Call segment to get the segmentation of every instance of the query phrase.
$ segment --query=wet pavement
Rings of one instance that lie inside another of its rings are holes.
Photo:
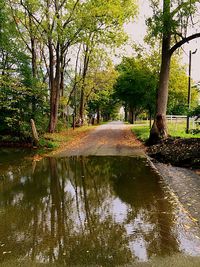
[[[188,211],[188,215],[200,226],[200,176],[193,171],[185,168],[177,167],[173,167],[173,166],[160,163],[154,163],[154,164],[158,171],[163,177],[164,179],[173,191],[180,201],[185,209]]]

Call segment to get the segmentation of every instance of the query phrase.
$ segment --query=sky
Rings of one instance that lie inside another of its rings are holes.
[[[130,23],[125,26],[125,29],[128,34],[133,41],[139,44],[144,44],[143,39],[146,33],[147,28],[145,22],[146,18],[150,17],[152,15],[152,11],[148,4],[148,0],[139,0],[139,13],[138,17],[134,23]],[[183,52],[183,56],[182,63],[187,65],[188,66],[189,60],[189,51],[191,50],[192,52],[196,50],[197,48],[197,52],[193,55],[192,54],[191,75],[194,82],[199,82],[200,80],[200,38],[197,39],[192,41],[188,44],[184,45],[182,50]],[[132,55],[133,51],[129,45],[125,49],[128,56]],[[187,68],[187,73],[188,71],[188,67]]]

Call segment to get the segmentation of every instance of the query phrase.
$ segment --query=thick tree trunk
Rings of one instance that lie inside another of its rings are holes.
[[[134,124],[134,112],[133,108],[130,108],[129,111],[129,122],[132,124]]]
[[[50,117],[49,128],[49,132],[51,133],[55,132],[56,127],[58,118],[59,99],[60,98],[59,95],[59,87],[55,84],[51,91],[51,95],[50,110]]]
[[[164,26],[164,31],[162,41],[162,57],[160,74],[159,81],[159,85],[157,93],[156,106],[156,112],[153,125],[150,132],[149,143],[149,144],[153,144],[158,142],[161,140],[166,138],[168,134],[167,135],[166,115],[168,96],[168,85],[169,79],[170,65],[171,55],[170,50],[171,34],[168,23],[168,16],[166,15],[170,14],[170,1],[164,1],[163,12],[164,15],[165,13]]]
[[[169,78],[170,64],[170,60],[171,58],[167,49],[164,48],[163,52],[160,75],[159,86],[157,94],[156,108],[156,112],[153,125],[150,132],[149,143],[156,143],[163,139],[165,139],[167,136],[166,114],[168,97],[168,84]]]

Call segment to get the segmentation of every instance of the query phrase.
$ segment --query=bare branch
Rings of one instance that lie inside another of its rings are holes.
[[[169,51],[170,56],[179,48],[184,44],[192,40],[200,37],[200,32],[198,33],[197,33],[182,39],[182,40],[177,43],[172,47],[171,48]]]

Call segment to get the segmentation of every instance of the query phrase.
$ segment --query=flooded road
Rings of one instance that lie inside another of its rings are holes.
[[[170,256],[177,253],[195,256],[200,254],[200,237],[199,228],[187,215],[184,210],[165,184],[162,179],[149,165],[147,159],[138,157],[104,156],[75,156],[59,158],[47,158],[37,162],[33,162],[29,159],[27,154],[8,153],[5,151],[0,154],[0,265],[7,262],[19,262],[54,263],[60,266],[123,266],[140,261],[147,261],[155,256]]]

